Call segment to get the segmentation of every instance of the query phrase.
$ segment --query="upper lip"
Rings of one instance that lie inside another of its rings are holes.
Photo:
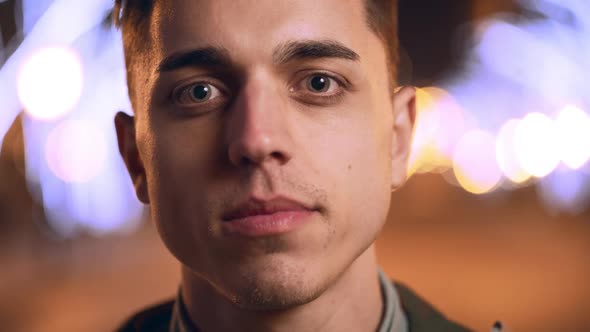
[[[227,213],[223,215],[223,220],[227,221],[236,219],[245,218],[251,216],[272,214],[277,212],[292,211],[312,211],[313,209],[305,204],[289,198],[281,197],[277,197],[272,199],[266,200],[251,198],[232,209]]]

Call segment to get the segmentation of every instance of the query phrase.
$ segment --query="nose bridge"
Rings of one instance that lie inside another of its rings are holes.
[[[236,111],[242,114],[244,120],[249,121],[252,129],[259,128],[264,128],[270,124],[266,130],[273,129],[272,123],[276,125],[275,121],[280,119],[281,114],[280,97],[271,79],[266,74],[261,73],[256,75],[246,83],[239,100],[236,104],[240,109]]]
[[[254,74],[245,82],[230,111],[230,123],[228,127],[229,155],[231,162],[237,166],[245,164],[259,164],[272,158],[282,163],[287,162],[291,157],[292,142],[289,134],[285,104],[276,84],[268,74],[262,72]]]

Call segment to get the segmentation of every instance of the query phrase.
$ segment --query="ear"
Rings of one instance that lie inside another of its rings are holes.
[[[394,100],[394,119],[392,141],[392,190],[398,189],[405,181],[407,177],[408,160],[411,150],[412,135],[416,117],[416,89],[413,87],[403,87],[395,91]]]
[[[147,188],[147,183],[145,169],[137,148],[134,118],[122,112],[118,112],[115,117],[114,121],[117,135],[119,151],[126,165],[135,189],[138,199],[145,204],[149,204],[149,200]]]

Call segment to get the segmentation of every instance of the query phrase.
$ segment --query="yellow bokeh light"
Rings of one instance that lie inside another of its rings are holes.
[[[449,96],[445,90],[435,87],[427,87],[416,89],[416,105],[417,115],[408,167],[408,177],[415,173],[436,172],[440,172],[449,168],[451,164],[450,157],[445,155],[437,145],[441,122],[440,102]]]
[[[83,85],[83,71],[81,61],[75,52],[67,48],[57,47],[51,47],[38,50],[29,58],[25,61],[18,75],[17,86],[18,95],[26,113],[34,118],[42,120],[50,120],[58,118],[74,108],[79,100]]]
[[[551,173],[558,166],[560,159],[558,136],[557,128],[554,121],[547,116],[541,113],[530,113],[521,120],[515,128],[514,139],[514,147],[516,154],[516,159],[520,167],[528,173],[538,178],[543,177]]]
[[[458,182],[466,191],[476,194],[483,194],[494,190],[498,185],[502,179],[502,172],[495,161],[496,157],[495,148],[495,139],[493,135],[487,132],[480,130],[472,130],[464,135],[457,144],[453,156],[453,171]]]
[[[416,88],[416,108],[418,113],[435,110],[440,100],[448,96],[448,92],[441,88],[437,87],[426,87],[422,88]]]
[[[522,168],[517,161],[517,156],[514,148],[515,132],[519,122],[517,119],[510,119],[502,126],[497,136],[496,143],[496,160],[505,177],[512,181],[513,183],[518,184],[523,183],[529,179],[532,176]]]
[[[108,153],[106,139],[103,133],[90,122],[78,120],[71,120],[63,123],[57,127],[49,134],[46,145],[45,150],[46,159],[50,170],[59,178],[65,182],[77,182],[81,183],[90,181],[98,175],[104,168]]]
[[[572,169],[579,169],[590,160],[590,116],[579,108],[572,105],[568,105],[561,110],[558,114],[555,121],[557,127],[559,138],[561,161],[567,166]]]

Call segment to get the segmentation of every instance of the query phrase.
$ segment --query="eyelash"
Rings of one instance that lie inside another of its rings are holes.
[[[350,88],[350,83],[345,79],[326,71],[305,71],[305,76],[301,79],[297,79],[297,83],[289,88],[289,92],[302,103],[310,105],[325,106],[334,104],[341,100]],[[172,91],[169,97],[172,103],[183,108],[194,107],[207,108],[208,110],[216,108],[225,104],[228,95],[227,90],[223,85],[216,81],[212,80],[203,79],[179,86]],[[184,94],[189,93],[191,89],[198,85],[209,85],[218,90],[221,96],[199,103],[195,102],[184,106],[179,100]],[[302,93],[297,93],[297,87],[307,83],[310,79],[316,76],[322,76],[327,78],[337,84],[337,92],[329,94],[308,91],[306,86],[302,89],[306,91]],[[219,102],[212,102],[212,100],[216,100],[221,98],[226,99]]]

